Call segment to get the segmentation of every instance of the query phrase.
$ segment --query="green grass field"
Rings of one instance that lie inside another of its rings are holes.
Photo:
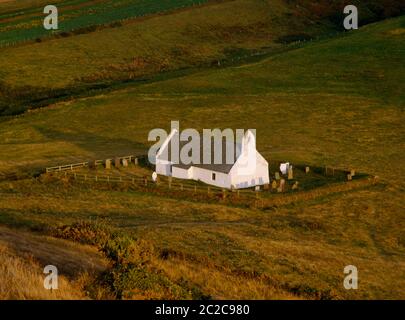
[[[149,1],[141,0],[133,1],[127,0],[113,1],[96,1],[71,0],[69,1],[58,1],[57,6],[59,11],[60,27],[56,33],[68,32],[91,26],[100,26],[125,20],[168,11],[195,5],[204,4],[204,0]],[[29,7],[25,9],[21,15],[21,10],[14,12],[10,11],[0,14],[0,46],[18,42],[38,39],[54,35],[43,28],[43,4],[40,0],[34,7]]]
[[[257,52],[270,52],[283,46],[280,39],[293,35],[309,37],[331,32],[335,28],[329,23],[310,24],[311,18],[306,15],[299,15],[293,24],[288,19],[295,11],[281,1],[264,2],[260,0],[235,0],[237,1],[210,2],[206,5],[188,10],[181,10],[170,15],[154,16],[140,20],[136,19],[120,27],[102,29],[94,32],[32,44],[2,49],[0,57],[0,113],[5,114],[17,114],[22,111],[36,106],[38,101],[50,99],[63,93],[68,96],[80,92],[87,91],[89,86],[130,81],[160,73],[181,69],[217,64],[218,60],[227,58],[231,59]],[[31,50],[36,51],[35,55],[26,54]]]
[[[76,87],[88,82],[126,79],[132,71],[152,75],[149,82],[130,83],[83,97],[76,97],[12,117],[0,117],[0,173],[31,173],[48,166],[133,154],[144,154],[148,149],[147,134],[153,128],[169,129],[170,120],[179,120],[181,128],[257,128],[258,150],[269,160],[348,169],[379,176],[381,183],[353,190],[331,193],[265,208],[244,208],[225,204],[181,199],[122,187],[100,186],[47,177],[0,182],[0,224],[83,242],[95,231],[87,225],[108,224],[109,232],[102,241],[93,241],[115,265],[111,272],[118,277],[113,281],[108,275],[93,285],[108,288],[107,293],[90,293],[91,298],[170,298],[278,299],[404,299],[405,235],[403,195],[404,189],[404,107],[405,17],[390,19],[336,37],[317,40],[286,48],[273,41],[281,36],[296,33],[302,25],[289,29],[273,16],[268,17],[262,8],[271,4],[252,0],[227,2],[149,19],[120,27],[31,45],[0,49],[0,76],[3,84],[15,87],[38,86],[37,75],[42,74],[41,85],[56,88]],[[157,61],[169,60],[166,72],[223,58],[230,49],[254,49],[282,46],[280,51],[228,65],[214,66],[207,64],[183,73],[156,73],[158,69],[141,66],[115,74],[106,64],[123,65],[128,57],[152,55]],[[343,285],[343,267],[353,264],[359,268],[359,290],[344,290]],[[288,12],[281,2],[272,2],[281,16]],[[315,34],[326,32],[329,27],[324,24],[311,30]],[[40,63],[48,58],[49,49],[54,49],[54,59],[47,64]],[[132,259],[142,260],[142,268],[131,268]],[[243,17],[235,18],[232,13],[246,6]],[[77,68],[64,67],[67,55]],[[117,264],[117,252],[127,257]],[[136,281],[141,273],[146,282]],[[254,37],[247,31],[254,25]],[[237,24],[242,32],[233,32]],[[27,56],[32,48],[37,54]],[[104,40],[111,44],[107,51]],[[185,52],[172,51],[174,47]]]

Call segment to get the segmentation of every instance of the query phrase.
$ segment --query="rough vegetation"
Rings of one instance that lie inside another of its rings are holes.
[[[135,20],[118,26],[109,26],[0,49],[0,112],[6,116],[0,117],[0,224],[13,228],[15,234],[24,234],[29,243],[37,243],[28,232],[76,246],[71,249],[83,258],[83,246],[95,246],[108,261],[95,277],[85,277],[87,268],[79,269],[77,261],[66,251],[59,252],[57,264],[70,266],[62,272],[75,292],[59,298],[184,299],[381,299],[404,298],[405,209],[403,203],[404,147],[404,16],[363,26],[360,30],[337,34],[336,11],[330,11],[326,1],[235,1],[210,2],[205,5]],[[220,202],[206,202],[123,188],[105,188],[37,175],[46,166],[133,154],[145,154],[148,148],[147,134],[153,128],[169,128],[170,120],[179,120],[182,128],[257,128],[259,152],[272,161],[286,160],[316,167],[332,166],[380,176],[381,183],[353,190],[342,190],[259,208],[231,206]],[[15,237],[3,237],[2,270],[19,270],[16,274],[37,281],[42,267],[53,258],[35,251],[33,262],[23,254],[22,246],[12,247]],[[362,1],[372,21],[402,13],[401,2]],[[343,289],[343,267],[351,264],[359,267],[359,291]],[[18,289],[3,298],[49,298],[30,285],[30,294]],[[35,0],[0,4],[1,14],[39,2]],[[7,271],[0,287],[18,280]],[[26,265],[33,271],[26,275]]]

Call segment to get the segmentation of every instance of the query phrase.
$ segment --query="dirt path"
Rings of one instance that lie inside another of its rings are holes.
[[[64,275],[69,278],[74,278],[83,272],[99,272],[107,269],[107,262],[99,252],[93,247],[74,243],[65,240],[44,236],[37,235],[23,231],[18,231],[0,226],[0,244],[3,244],[15,251],[18,255],[27,256],[31,256],[43,266],[49,265],[53,265],[58,268],[59,274]]]

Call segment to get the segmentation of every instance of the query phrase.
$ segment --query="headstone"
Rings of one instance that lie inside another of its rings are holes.
[[[278,181],[274,180],[272,182],[272,188],[273,190],[277,189],[277,182]]]
[[[127,159],[123,159],[122,161],[123,167],[128,167],[128,160]]]
[[[134,164],[137,165],[138,165],[138,158],[135,158],[134,160]]]
[[[157,180],[158,176],[156,172],[153,172],[152,175],[152,179],[155,183]]]
[[[275,178],[276,180],[280,180],[280,173],[279,172],[275,172]]]
[[[107,170],[111,169],[111,160],[109,159],[108,158],[105,162],[105,169],[109,169]]]
[[[96,161],[92,160],[93,161],[89,161],[89,169],[95,170],[96,168]]]
[[[289,163],[281,163],[280,166],[280,171],[283,175],[287,174],[288,170],[289,166],[290,167]]]
[[[353,178],[355,175],[356,174],[354,169],[352,169],[350,173]]]
[[[299,183],[297,180],[292,187],[292,190],[297,190],[298,188]]]
[[[120,159],[121,158],[115,158],[114,161],[114,165],[117,169],[118,168],[121,166]]]
[[[305,173],[308,174],[310,171],[310,167],[307,166],[305,169]]]
[[[288,180],[292,180],[293,178],[293,167],[291,166],[289,166],[288,171]]]
[[[278,187],[282,190],[280,191],[283,192],[285,191],[285,181],[286,183],[285,179],[281,179],[280,182],[280,187]]]
[[[255,186],[255,191],[260,191],[260,186]]]
[[[350,181],[352,180],[352,175],[350,174],[347,175],[347,180]]]

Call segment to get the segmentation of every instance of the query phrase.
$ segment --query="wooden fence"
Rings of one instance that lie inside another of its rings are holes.
[[[163,192],[172,196],[184,196],[188,198],[193,197],[200,200],[220,199],[231,204],[252,206],[256,208],[264,208],[273,206],[286,205],[295,202],[312,200],[329,194],[349,191],[370,186],[378,183],[378,177],[357,180],[349,183],[339,183],[318,188],[317,189],[298,192],[293,191],[280,193],[270,189],[263,189],[260,191],[253,189],[230,190],[208,185],[193,184],[191,181],[181,181],[171,179],[159,181],[153,181],[146,177],[136,177],[101,175],[92,175],[81,173],[65,171],[63,175],[75,180],[85,182],[97,182],[125,184],[129,187],[146,190],[149,192]],[[62,173],[58,171],[58,176]]]
[[[242,197],[249,197],[253,199],[260,199],[260,191],[252,189],[232,190],[209,185],[194,184],[192,181],[187,181],[181,182],[177,180],[173,181],[172,179],[154,181],[146,176],[142,177],[136,176],[132,177],[124,176],[100,175],[96,175],[74,172],[64,171],[64,176],[80,181],[91,182],[123,183],[141,187],[153,188],[157,188],[176,191],[185,191],[197,194],[205,194],[209,196],[214,195],[218,195],[225,199],[228,195],[232,195],[237,198]]]
[[[129,155],[131,156],[118,157],[111,159],[101,160],[97,160],[91,161],[65,165],[50,167],[46,168],[46,173],[58,172],[69,171],[74,171],[75,169],[79,169],[87,167],[89,167],[92,165],[96,166],[101,165],[105,165],[108,161],[112,162],[116,160],[119,160],[122,164],[124,159],[128,161],[128,163],[134,162],[136,165],[140,159],[144,157],[145,156],[139,156]]]

